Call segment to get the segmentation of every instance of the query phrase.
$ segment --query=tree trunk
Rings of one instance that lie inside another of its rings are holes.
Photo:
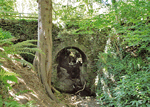
[[[52,64],[52,1],[50,0],[38,0],[38,8],[39,12],[38,23],[38,48],[41,49],[44,54],[40,53],[38,53],[37,51],[33,66],[34,64],[35,69],[38,73],[45,87],[48,94],[51,98],[52,99],[58,102],[58,101],[55,97],[51,90],[51,80]]]

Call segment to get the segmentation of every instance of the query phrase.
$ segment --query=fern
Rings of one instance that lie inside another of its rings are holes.
[[[8,47],[4,47],[4,51],[5,50],[7,54],[19,54],[23,53],[33,55],[33,56],[35,55],[30,52],[37,52],[41,53],[43,52],[39,49],[34,47],[38,46],[32,43],[35,42],[37,42],[37,40],[28,40],[26,41],[25,41],[18,43],[14,45],[14,44]]]
[[[32,53],[37,52],[45,54],[39,49],[34,47],[38,46],[32,43],[35,42],[37,42],[37,40],[26,40],[28,41],[24,41],[16,44],[12,44],[8,46],[5,46],[3,47],[4,51],[0,53],[0,57],[8,60],[10,60],[12,59],[7,56],[10,54],[12,55],[17,54],[26,54],[34,56],[36,56]],[[30,63],[26,61],[21,59],[22,60],[14,58],[14,60],[20,61],[21,63],[25,63],[33,68],[33,65]],[[1,62],[1,58],[0,60]]]
[[[44,54],[40,49],[34,47],[38,47],[37,46],[36,44],[37,40],[29,40],[17,43],[18,44],[14,44],[10,41],[12,41],[12,39],[14,39],[12,35],[11,37],[11,33],[4,31],[0,28],[0,63],[1,65],[4,61],[8,60],[12,60],[12,58],[8,57],[9,55],[22,54],[26,54],[30,55],[35,56],[34,53],[37,52]],[[19,59],[13,58],[13,60],[16,60],[22,62],[20,63],[24,63],[32,67],[33,69],[33,65],[30,63],[22,59],[21,60]]]
[[[19,51],[19,53],[24,50],[37,51],[41,51],[36,48],[33,49],[28,47],[34,47],[38,46],[32,43],[34,42],[37,42],[37,40],[26,40],[28,41],[24,41],[16,44],[13,44],[8,47],[4,47],[4,50],[9,54],[13,53],[17,54]]]
[[[7,83],[8,80],[12,81],[16,83],[17,83],[17,77],[15,77],[20,75],[17,74],[12,72],[8,72],[7,70],[7,73],[4,69],[0,68],[0,81],[2,81],[2,82],[6,88],[7,88],[11,89],[12,88],[9,83]]]
[[[30,52],[36,52],[36,51],[40,52],[42,51],[36,48],[31,48],[36,46],[36,45],[32,43],[34,42],[38,42],[35,40],[30,40],[15,44],[14,44],[11,42],[13,38],[10,36],[10,33],[6,33],[9,34],[8,36],[2,34],[0,30],[0,89],[2,89],[2,91],[0,91],[4,94],[0,95],[0,106],[4,106],[3,105],[7,106],[20,107],[25,107],[29,105],[22,105],[18,103],[19,102],[13,100],[13,99],[14,98],[9,96],[9,99],[7,95],[7,97],[4,98],[4,96],[6,96],[6,92],[5,94],[4,90],[7,91],[8,89],[12,89],[11,85],[8,82],[7,84],[8,80],[11,81],[12,81],[16,83],[18,82],[17,80],[17,76],[21,76],[13,72],[6,71],[3,69],[2,68],[3,63],[6,61],[12,60],[21,61],[19,62],[24,63],[32,67],[33,69],[33,65],[30,63],[21,58],[12,57],[14,58],[12,58],[8,56],[13,55],[14,55],[23,53],[33,55],[33,56],[35,55]],[[32,102],[29,104],[32,105]]]
[[[0,46],[2,46],[6,44],[8,45],[12,44],[11,40],[14,38],[11,38],[9,39],[0,40]]]
[[[6,76],[19,76],[19,75],[13,72],[7,72],[1,68],[0,73],[0,75],[2,78]]]
[[[0,40],[8,39],[13,37],[10,32],[7,31],[3,31],[0,27]]]

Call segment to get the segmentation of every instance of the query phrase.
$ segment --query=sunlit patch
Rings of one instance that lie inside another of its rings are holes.
[[[0,47],[0,50],[3,51],[4,51],[4,49]]]
[[[109,89],[107,87],[107,94],[108,94],[111,99],[112,97]]]
[[[99,85],[98,84],[99,78],[98,74],[95,79],[95,86]]]
[[[15,55],[16,57],[22,60],[24,60],[20,55],[16,54]]]
[[[38,11],[37,5],[38,7],[37,2],[36,0],[16,0],[16,4],[15,11],[18,11],[20,13],[24,13],[23,15],[26,16],[29,14],[25,14],[26,13],[37,13]],[[32,8],[31,9],[31,7],[32,7]]]
[[[140,64],[137,64],[139,69],[141,68]]]
[[[9,69],[1,65],[1,69],[2,68],[6,71],[7,71],[8,73]]]
[[[22,83],[26,84],[24,80],[24,79],[17,77],[18,81]]]
[[[109,51],[111,47],[111,42],[110,38],[109,38],[106,43],[106,45],[104,51],[106,53],[108,53],[108,49]]]
[[[75,101],[77,99],[76,96],[72,96],[71,99],[71,101]]]
[[[9,94],[14,97],[15,100],[20,101],[20,99],[29,99],[29,98],[23,95],[17,95],[11,90],[9,90]]]
[[[35,94],[31,93],[34,97],[38,98],[39,97]],[[35,93],[35,92],[34,91],[34,93]]]
[[[105,74],[105,77],[109,78],[108,70],[105,68],[102,69],[104,74]]]
[[[78,101],[72,104],[76,105],[82,102],[83,101]]]
[[[17,62],[14,60],[12,59],[16,58],[11,54],[8,54],[8,57],[11,58],[12,62],[16,65],[17,65]]]
[[[7,79],[7,83],[10,84],[15,84],[15,82],[8,80]]]
[[[11,54],[8,54],[9,59],[10,58],[14,58],[15,57]]]
[[[114,83],[115,81],[115,79],[113,74],[110,74],[110,78]]]
[[[18,96],[17,96],[14,98],[18,101],[21,99],[30,99],[25,96],[21,95]]]
[[[57,25],[59,27],[65,28],[65,24],[61,19],[61,17],[58,17],[57,20],[53,20],[53,23]]]

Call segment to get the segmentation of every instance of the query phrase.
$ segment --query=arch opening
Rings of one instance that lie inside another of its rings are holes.
[[[60,50],[56,56],[56,60],[57,64],[59,61],[58,57],[63,53],[65,52],[67,55],[67,50],[74,50],[78,51],[78,52],[81,56],[83,63],[85,63],[87,66],[87,59],[85,53],[83,51],[76,47],[70,46],[71,47],[66,47],[61,50],[61,52]]]
[[[88,72],[87,71],[87,58],[85,54],[82,50],[77,47],[75,47],[69,46],[71,47],[66,47],[60,50],[57,54],[55,58],[55,63],[57,63],[57,82],[56,89],[57,89],[62,92],[73,93],[75,93],[80,90],[83,89],[84,85],[85,85],[86,81],[84,77],[84,73]]]

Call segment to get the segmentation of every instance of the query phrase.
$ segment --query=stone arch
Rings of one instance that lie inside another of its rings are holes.
[[[53,51],[53,61],[55,61],[55,56],[63,49],[67,47],[74,47],[75,48],[76,46],[77,51],[79,48],[79,52],[81,49],[83,53],[84,52],[87,57],[87,61],[88,59],[88,57],[86,53],[88,52],[88,49],[84,46],[80,44],[79,43],[74,41],[75,40],[68,40],[70,41],[65,40],[65,42],[61,42],[58,44],[56,45],[58,46],[54,46]],[[55,45],[55,42],[54,43]],[[78,49],[77,50],[77,48],[78,48]]]
[[[64,48],[58,52],[55,58],[54,63],[57,62],[57,56],[62,53],[60,52],[63,51],[65,49],[74,49],[78,51],[81,55],[83,60],[83,63],[86,63],[87,66],[87,58],[85,54],[82,50],[77,47],[71,46],[69,46]]]
[[[60,44],[56,46],[54,46],[53,51],[53,70],[52,74],[53,72],[52,76],[53,75],[52,79],[52,83],[56,84],[55,83],[55,82],[58,83],[57,74],[58,61],[57,58],[59,55],[60,53],[61,55],[62,50],[67,49],[74,49],[76,50],[81,54],[83,62],[82,67],[80,69],[81,73],[80,71],[80,76],[81,80],[80,80],[82,85],[84,85],[86,81],[87,83],[88,81],[88,77],[89,79],[88,72],[90,72],[90,66],[89,68],[90,63],[89,65],[88,55],[86,53],[90,51],[85,47],[82,45],[78,44],[78,42],[73,42],[69,41],[67,42],[60,42]],[[63,84],[64,85],[62,82],[61,84],[57,85],[53,85],[56,86],[55,88],[57,88],[57,86],[59,86]],[[90,88],[88,87],[90,86],[86,85],[87,88]],[[67,92],[66,89],[65,91]],[[65,87],[67,87],[66,85]]]
[[[53,62],[52,60],[53,64],[53,71],[56,71],[54,70],[57,64],[56,63],[56,58],[59,52],[64,49],[67,48],[72,48],[78,50],[82,55],[84,60],[85,59],[87,60],[85,61],[84,62],[84,63],[86,67],[85,66],[83,72],[89,72],[87,73],[91,72],[91,66],[90,68],[91,62],[89,59],[89,55],[88,54],[90,51],[87,46],[86,48],[84,45],[80,44],[74,40],[70,39],[69,41],[65,40],[65,42],[63,42],[61,41],[58,45],[58,42],[56,46],[54,46],[53,51]]]

